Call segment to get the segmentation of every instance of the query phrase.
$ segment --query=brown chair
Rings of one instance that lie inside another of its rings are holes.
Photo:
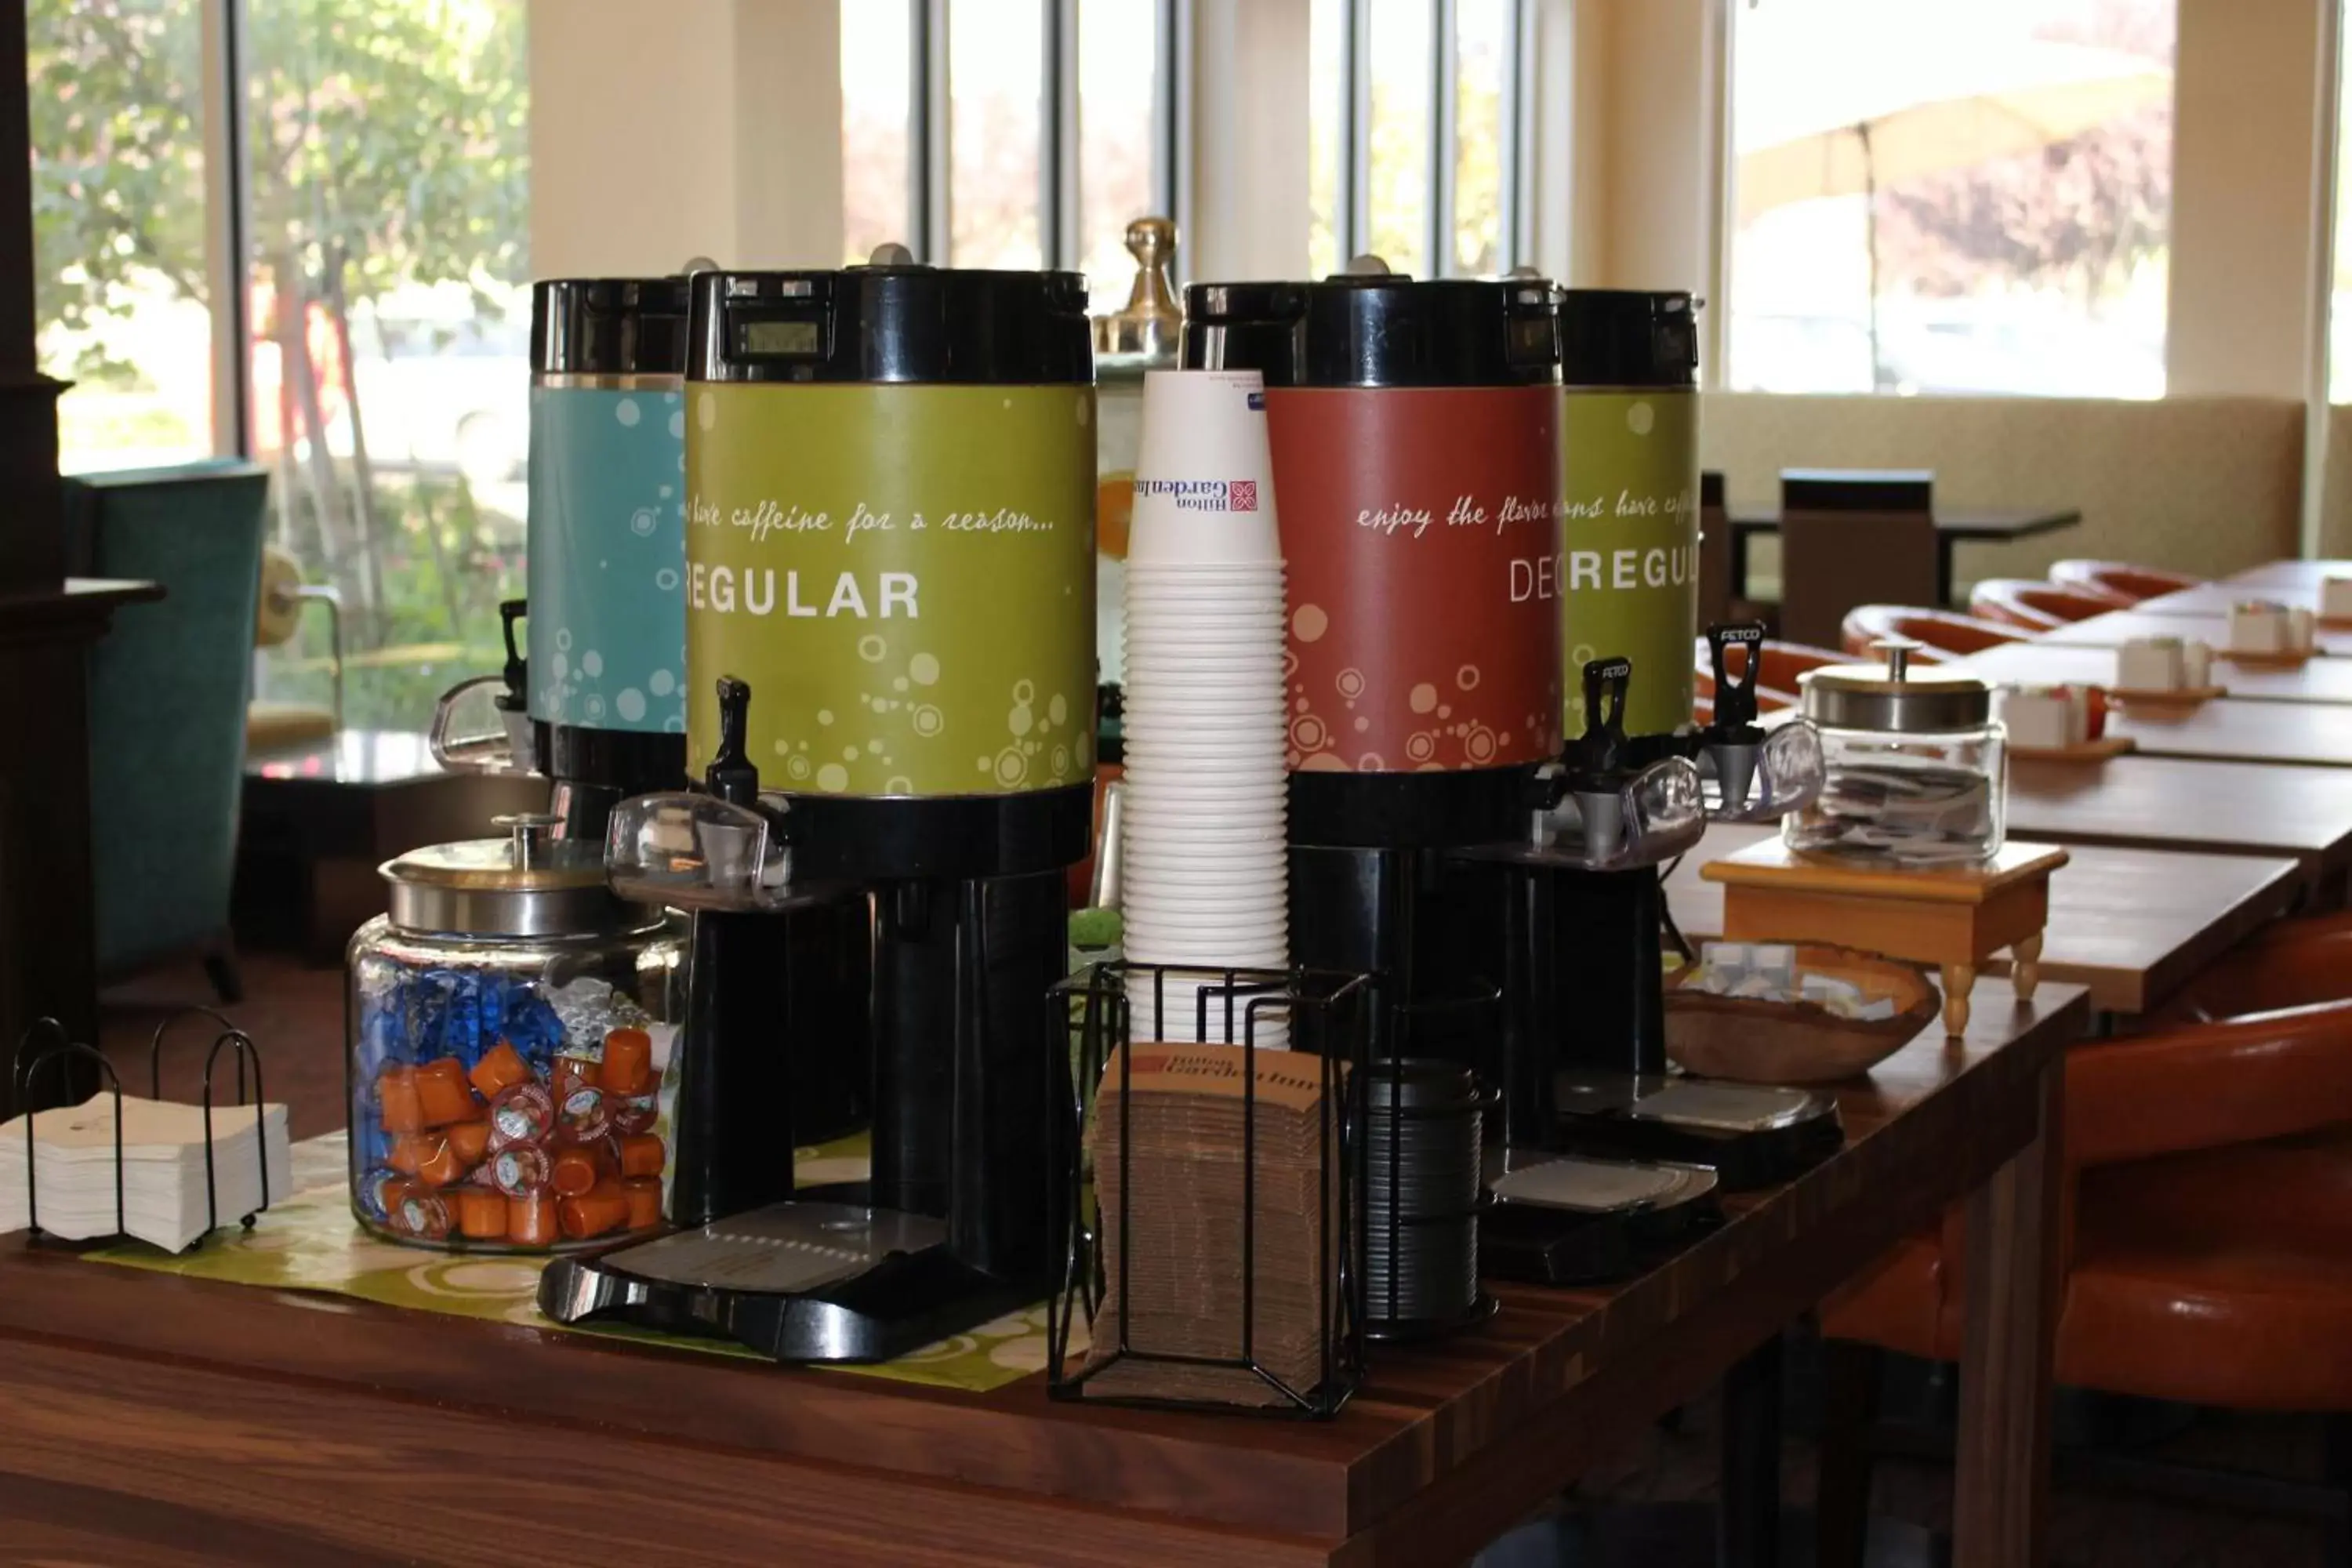
[[[2352,998],[2352,911],[2341,910],[2274,921],[2209,966],[2147,1021],[2152,1024],[2206,1022],[2254,1013]]]
[[[2078,592],[2106,595],[2125,608],[2147,598],[2199,585],[2206,580],[2132,563],[2084,559],[2071,559],[2054,563],[2048,571],[2049,582]]]
[[[1818,646],[1834,643],[1847,613],[1859,605],[1887,602],[1933,605],[1941,603],[1940,545],[1932,518],[1932,477],[1923,473],[1789,469],[1781,475],[1782,595],[1779,633],[1790,641]]]
[[[1977,583],[1970,594],[1969,612],[1978,619],[2020,627],[2037,635],[2116,610],[2119,605],[2112,599],[2028,579],[1989,579]]]
[[[1907,637],[1925,644],[1931,657],[1913,656],[1916,661],[1936,662],[1937,658],[1960,658],[2010,642],[2029,640],[2021,628],[2003,626],[1949,611],[1893,605],[1868,605],[1856,607],[1846,616],[1840,633],[1840,644],[1849,655],[1866,656],[1873,643],[1889,637]]]
[[[2347,1492],[2352,1447],[2333,1440],[2352,1433],[2338,1413],[2352,1412],[2352,1003],[2336,1003],[2077,1044],[2067,1057],[2063,1151],[2067,1173],[2054,1375],[2062,1384],[2107,1393],[2236,1408],[2330,1412],[2329,1491]],[[1862,1345],[1940,1362],[1958,1359],[1966,1327],[1959,1208],[1904,1242],[1822,1305],[1822,1327],[1832,1346],[1834,1425],[1823,1433],[1821,1563],[1858,1562],[1871,1462],[1853,1417],[1867,1411],[1873,1358],[1853,1353]],[[2294,1483],[2198,1471],[2200,1490],[2247,1501],[2294,1490]],[[2330,1563],[2349,1562],[2340,1529],[2331,1539]]]
[[[1733,619],[1733,597],[1739,585],[1734,581],[1735,552],[1729,519],[1725,500],[1725,476],[1719,471],[1702,472],[1700,485],[1700,538],[1698,560],[1698,625],[1702,628]]]

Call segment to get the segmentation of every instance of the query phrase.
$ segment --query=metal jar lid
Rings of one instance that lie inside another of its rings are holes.
[[[390,920],[395,927],[413,932],[514,938],[557,938],[614,934],[658,924],[658,912],[618,899],[608,889],[602,845],[547,837],[558,819],[551,815],[529,814],[495,817],[494,825],[509,829],[511,836],[429,846],[384,863],[379,869],[390,886]]]
[[[1885,654],[1886,662],[1882,665],[1838,665],[1806,671],[1800,679],[1805,715],[1819,723],[1838,728],[1894,732],[1948,731],[1983,726],[1991,717],[1991,689],[1985,681],[1964,671],[1935,667],[1914,670],[1908,658],[1924,646],[1909,638],[1889,637],[1873,643],[1872,651]]]

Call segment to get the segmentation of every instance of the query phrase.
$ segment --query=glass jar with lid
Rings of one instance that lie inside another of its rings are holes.
[[[2006,747],[2004,728],[1993,712],[1991,688],[1976,676],[1940,666],[1913,667],[1911,658],[1923,645],[1902,637],[1874,643],[1885,663],[1830,666],[1802,675],[1803,713],[1820,729],[1825,783],[1814,802],[1783,820],[1784,840],[1792,850],[1898,868],[1976,865],[1999,853],[2005,833]]]
[[[596,1243],[662,1222],[668,1161],[662,1080],[684,994],[684,929],[660,910],[622,901],[608,890],[601,845],[548,837],[554,817],[498,817],[510,837],[428,847],[384,864],[391,908],[356,932],[347,952],[351,1194],[355,1215],[368,1230],[393,1240],[452,1250],[550,1251]]]

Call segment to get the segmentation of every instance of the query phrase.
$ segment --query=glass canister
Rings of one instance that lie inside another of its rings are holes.
[[[1908,660],[1923,645],[1893,637],[1873,644],[1885,664],[1830,666],[1802,675],[1803,711],[1820,728],[1825,783],[1814,802],[1784,819],[1784,841],[1795,851],[1908,868],[1982,864],[2000,851],[2005,832],[2006,741],[2004,728],[1993,713],[1991,688],[1977,677],[1939,667],[1913,668]]]
[[[684,994],[684,930],[657,910],[616,900],[606,886],[601,845],[550,838],[553,816],[499,817],[510,837],[428,847],[384,864],[391,910],[361,927],[347,951],[352,1206],[364,1227],[389,1239],[451,1250],[553,1251],[656,1227],[664,1215],[668,1161],[664,1075]]]

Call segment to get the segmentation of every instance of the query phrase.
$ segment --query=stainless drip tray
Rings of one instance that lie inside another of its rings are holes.
[[[948,1228],[940,1219],[891,1210],[822,1202],[784,1202],[601,1256],[604,1263],[635,1278],[695,1288],[781,1294],[805,1293],[863,1273],[893,1253],[913,1253],[945,1243]]]
[[[1588,1214],[1621,1214],[1682,1205],[1712,1193],[1718,1183],[1715,1173],[1702,1167],[1668,1163],[1626,1163],[1565,1157],[1517,1168],[1493,1181],[1491,1191],[1499,1202]]]
[[[1685,1080],[1634,1099],[1626,1110],[1633,1119],[1738,1133],[1759,1132],[1790,1127],[1822,1114],[1831,1104],[1820,1096],[1790,1088]]]

